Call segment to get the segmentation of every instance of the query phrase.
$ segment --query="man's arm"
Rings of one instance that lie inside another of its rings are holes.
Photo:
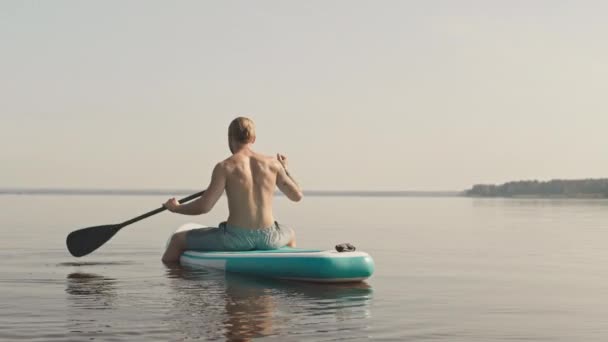
[[[297,202],[301,200],[303,196],[302,192],[300,187],[291,175],[287,169],[287,158],[282,155],[278,155],[277,158],[279,162],[279,171],[277,175],[277,187],[291,200]]]
[[[221,164],[217,164],[213,171],[211,180],[209,185],[201,197],[191,202],[181,205],[174,200],[176,199],[171,199],[165,203],[165,207],[173,212],[186,215],[198,215],[208,213],[213,207],[224,192],[226,183],[226,176]]]

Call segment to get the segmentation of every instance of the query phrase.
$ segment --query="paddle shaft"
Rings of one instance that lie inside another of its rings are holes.
[[[118,229],[122,228],[126,226],[144,219],[164,211],[168,209],[163,206],[161,207],[156,209],[129,220],[125,221],[122,223],[118,225]],[[201,195],[205,192],[203,189],[203,191],[193,194],[187,197],[183,198],[178,201],[181,204],[188,202],[198,197],[203,196]]]

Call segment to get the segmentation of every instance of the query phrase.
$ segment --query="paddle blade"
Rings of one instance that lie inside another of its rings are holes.
[[[116,234],[121,227],[118,225],[106,225],[102,226],[96,226],[82,229],[71,232],[67,237],[66,242],[69,252],[76,257],[80,257],[89,254],[101,246]]]

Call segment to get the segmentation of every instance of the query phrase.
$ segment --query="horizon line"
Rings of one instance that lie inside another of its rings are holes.
[[[111,195],[122,196],[131,196],[178,195],[188,195],[201,190],[183,189],[109,189],[87,188],[14,188],[10,187],[4,188],[0,187],[0,195],[96,195],[107,196]],[[423,196],[430,197],[434,196],[447,197],[453,197],[462,195],[465,191],[459,191],[447,190],[443,191],[423,190],[303,190],[305,196],[321,197],[342,196],[356,196],[358,195],[370,197],[390,197]],[[276,190],[275,195],[281,195],[283,194]]]

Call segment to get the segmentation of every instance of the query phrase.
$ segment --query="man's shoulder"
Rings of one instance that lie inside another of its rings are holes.
[[[258,154],[258,157],[263,160],[269,162],[273,162],[277,159],[269,155],[262,154]]]
[[[246,158],[237,155],[233,155],[217,163],[216,167],[224,170],[228,170],[237,166],[245,162],[246,163],[250,162],[253,159],[261,163],[269,165],[270,167],[277,168],[281,166],[277,159],[272,156],[261,154],[256,152],[254,155],[247,156]]]
[[[217,169],[226,172],[224,171],[229,171],[233,169],[239,165],[243,163],[242,158],[238,158],[240,157],[233,155],[221,161],[220,161],[215,165],[215,169]]]
[[[258,156],[259,160],[260,160],[268,165],[273,168],[277,168],[281,165],[280,164],[276,158],[272,156],[260,154],[258,154]]]
[[[215,168],[217,169],[226,170],[227,167],[229,167],[229,165],[234,164],[234,161],[231,160],[230,157],[216,163]]]
[[[220,161],[215,165],[218,167],[223,167],[223,168],[238,164],[240,162],[242,162],[242,157],[237,155],[231,155],[225,159]]]

